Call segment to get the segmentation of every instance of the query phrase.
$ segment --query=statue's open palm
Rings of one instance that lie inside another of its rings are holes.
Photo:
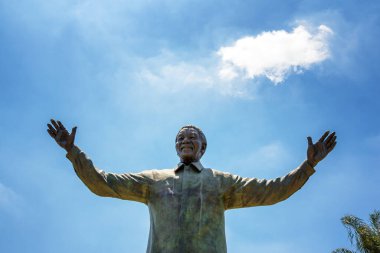
[[[319,140],[319,141],[314,144],[313,145],[312,139],[311,137],[307,137],[308,141],[307,158],[308,161],[313,167],[317,165],[317,163],[324,159],[334,148],[336,144],[336,137],[335,132],[329,134],[329,130],[322,135],[322,136]]]
[[[52,119],[51,120],[51,124],[47,124],[48,128],[47,131],[52,138],[56,141],[59,146],[63,148],[68,152],[70,151],[74,144],[76,132],[77,127],[72,128],[72,132],[70,133],[69,133],[60,121],[56,121]]]

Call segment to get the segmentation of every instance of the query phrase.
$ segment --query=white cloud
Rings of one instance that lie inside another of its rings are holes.
[[[126,5],[120,0],[110,3],[98,0],[91,1],[87,0],[78,2],[58,0],[53,4],[47,1],[33,0],[26,4],[13,3],[7,6],[8,11],[11,17],[17,17],[17,21],[21,23],[34,31],[42,32],[45,38],[50,35],[55,39],[60,40],[66,37],[68,33],[83,44],[77,53],[82,53],[85,58],[92,52],[105,57],[101,60],[107,61],[98,65],[120,66],[121,71],[136,74],[146,83],[164,90],[177,91],[190,87],[194,87],[218,92],[224,95],[228,95],[251,98],[255,96],[252,91],[256,90],[260,83],[260,79],[253,81],[257,76],[265,76],[276,84],[282,82],[288,73],[299,73],[317,63],[329,58],[328,39],[333,30],[323,24],[316,28],[306,22],[296,27],[290,32],[282,30],[272,31],[264,31],[257,35],[252,35],[238,39],[230,46],[226,45],[197,59],[191,52],[187,51],[192,59],[181,59],[181,57],[167,57],[166,53],[156,55],[153,60],[140,55],[133,50],[140,48],[136,45],[144,41],[143,47],[148,47],[146,51],[155,52],[162,45],[168,45],[163,38],[154,38],[151,33],[147,38],[143,36],[145,27],[144,22],[139,22],[139,18],[144,18],[146,6],[152,7],[151,1],[146,0],[130,2]],[[106,78],[111,79],[116,70],[108,72],[109,68],[103,68],[100,74]],[[171,1],[164,1],[161,5],[173,7]],[[169,48],[169,54],[176,55],[175,49]],[[36,11],[32,13],[24,10],[36,7]],[[88,64],[95,64],[92,58],[88,58]],[[179,9],[181,4],[173,6]]]
[[[282,82],[287,74],[292,73],[299,73],[304,69],[308,69],[311,65],[325,60],[329,57],[328,38],[332,33],[331,29],[324,25],[320,25],[315,32],[303,25],[299,25],[290,32],[282,30],[267,32],[263,32],[256,36],[249,36],[239,39],[231,46],[219,48],[218,54],[221,58],[222,62],[219,72],[219,76],[223,79],[231,80],[239,76],[250,79],[260,76],[265,76],[276,84]]]
[[[168,64],[161,67],[159,73],[154,73],[146,69],[143,70],[143,74],[148,81],[157,86],[166,87],[172,91],[176,91],[182,87],[200,86],[204,88],[210,88],[213,84],[213,75],[208,72],[206,68],[201,65],[196,65],[183,62],[179,62],[175,64]]]
[[[216,91],[224,95],[239,97],[252,97],[252,95],[246,92],[246,80],[237,79],[233,80],[223,80],[218,75],[218,58],[211,56],[206,58],[189,61],[185,61],[177,58],[173,52],[165,51],[156,57],[145,59],[139,62],[140,69],[138,73],[138,77],[141,83],[150,85],[151,87],[168,92],[177,92],[189,89],[196,89],[205,91],[209,90]]]
[[[231,46],[221,48],[216,52],[202,59],[187,61],[177,58],[173,52],[166,51],[154,58],[141,60],[139,78],[154,87],[163,89],[172,92],[176,92],[188,88],[213,89],[224,95],[252,98],[255,94],[251,93],[259,86],[259,81],[253,81],[256,77],[265,76],[276,84],[282,82],[289,73],[300,73],[314,64],[326,60],[329,56],[328,37],[333,33],[329,27],[322,25],[315,29],[309,28],[306,24],[295,27],[291,33],[281,30],[269,32],[263,32],[256,36],[250,36],[239,39]],[[247,93],[248,81],[251,94]]]

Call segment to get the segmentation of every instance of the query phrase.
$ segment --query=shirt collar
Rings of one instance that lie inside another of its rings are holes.
[[[200,172],[204,169],[203,165],[198,161],[199,162],[193,162],[189,165],[193,165],[194,169],[195,167],[197,171]],[[175,167],[175,172],[176,172],[180,169],[184,167],[185,165],[184,163],[180,162],[179,164],[178,162],[176,169]]]

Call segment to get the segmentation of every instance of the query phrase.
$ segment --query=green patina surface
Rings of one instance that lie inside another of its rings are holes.
[[[140,173],[127,173],[121,174],[107,173],[95,168],[92,162],[78,147],[74,146],[67,156],[73,164],[76,173],[89,189],[97,195],[141,202],[148,206],[150,214],[150,230],[147,253],[227,253],[225,235],[224,212],[229,209],[265,205],[270,205],[286,199],[303,186],[306,181],[315,171],[307,162],[303,162],[299,167],[283,177],[270,180],[251,178],[245,178],[216,170],[205,168],[199,162],[188,165],[180,164],[174,169],[144,171]]]

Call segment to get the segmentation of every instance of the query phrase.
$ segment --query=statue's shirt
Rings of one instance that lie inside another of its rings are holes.
[[[66,155],[72,163],[77,174],[90,190],[98,195],[142,202],[148,206],[150,215],[150,229],[147,253],[226,253],[224,212],[229,209],[274,204],[286,199],[302,187],[315,170],[305,161],[299,167],[283,177],[271,180],[251,178],[245,178],[216,170],[203,167],[199,162],[188,165],[180,164],[174,169],[156,170],[150,170],[137,173],[114,174],[105,172],[94,167],[92,161],[76,146]]]

